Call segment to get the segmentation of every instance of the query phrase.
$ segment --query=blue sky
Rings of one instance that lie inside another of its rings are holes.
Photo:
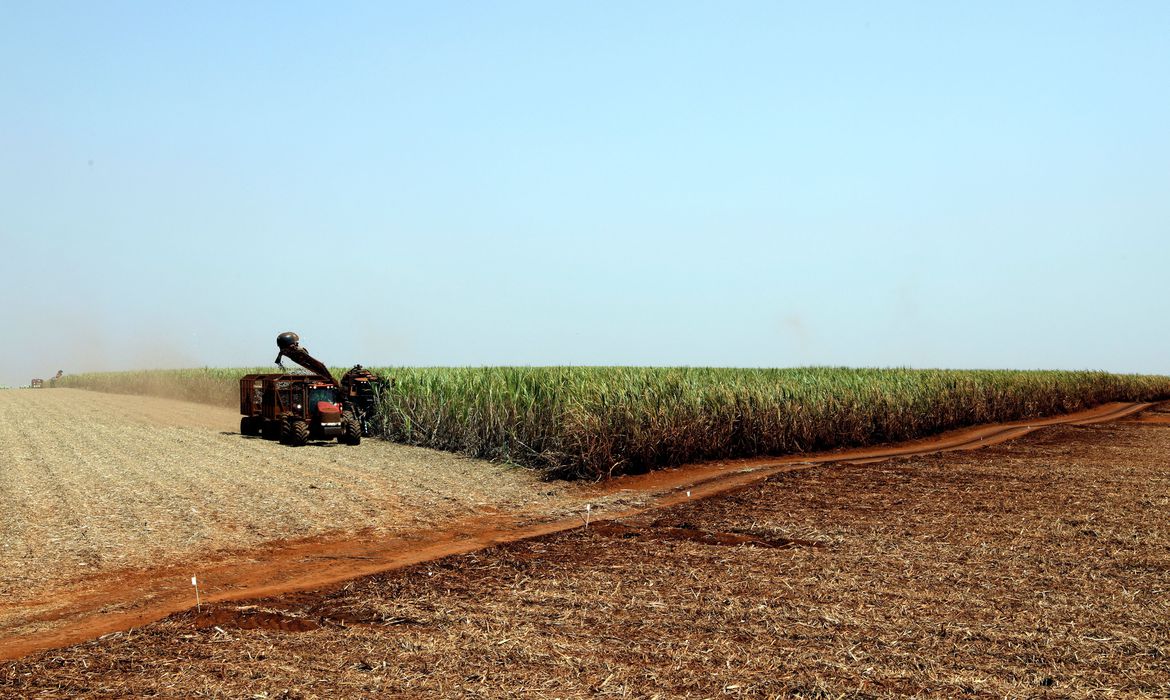
[[[270,363],[277,332],[295,329],[309,349],[330,364],[575,364],[1080,368],[1170,373],[1165,277],[1170,241],[1170,3],[801,3],[720,3],[0,3],[0,258],[6,280],[0,382],[12,385],[55,371]]]

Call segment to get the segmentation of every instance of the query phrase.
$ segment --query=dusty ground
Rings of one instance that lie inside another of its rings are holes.
[[[189,611],[126,633],[0,665],[0,696],[9,697],[626,697],[1169,697],[1170,688],[1170,434],[1166,421],[1147,418],[1104,426],[1051,428],[988,450],[906,458],[876,464],[822,466],[776,476],[736,492],[609,523],[448,558],[314,592],[216,606],[200,615]]]

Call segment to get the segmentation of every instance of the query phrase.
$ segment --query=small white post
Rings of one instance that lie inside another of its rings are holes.
[[[590,520],[591,508],[591,504],[587,504],[586,507],[585,528],[588,529],[589,524]]]
[[[195,588],[196,597],[197,601],[197,612],[201,612],[201,603],[198,585],[197,579],[194,574],[191,578],[191,583]]]
[[[689,499],[691,496],[691,491],[689,490],[686,491],[686,495]]]

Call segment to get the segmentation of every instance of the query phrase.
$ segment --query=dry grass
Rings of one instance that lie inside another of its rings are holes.
[[[1086,428],[1058,427],[1001,447],[864,466],[825,467],[778,477],[744,491],[626,522],[626,527],[569,532],[356,581],[338,590],[221,607],[214,618],[185,613],[129,633],[0,666],[0,694],[17,697],[262,697],[275,698],[488,697],[1168,697],[1170,691],[1170,474],[1166,465],[1170,433],[1162,426],[1121,424]],[[815,541],[819,547],[715,546],[677,536],[687,530]],[[299,633],[240,628],[240,624],[278,626],[317,628]]]

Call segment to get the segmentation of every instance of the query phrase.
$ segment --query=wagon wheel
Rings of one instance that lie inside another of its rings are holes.
[[[241,434],[249,436],[257,436],[261,435],[263,426],[263,418],[256,416],[246,416],[241,419],[241,425],[240,430]]]
[[[266,420],[262,422],[261,433],[264,438],[270,440],[277,440],[280,436],[280,432],[279,425],[276,421]]]

